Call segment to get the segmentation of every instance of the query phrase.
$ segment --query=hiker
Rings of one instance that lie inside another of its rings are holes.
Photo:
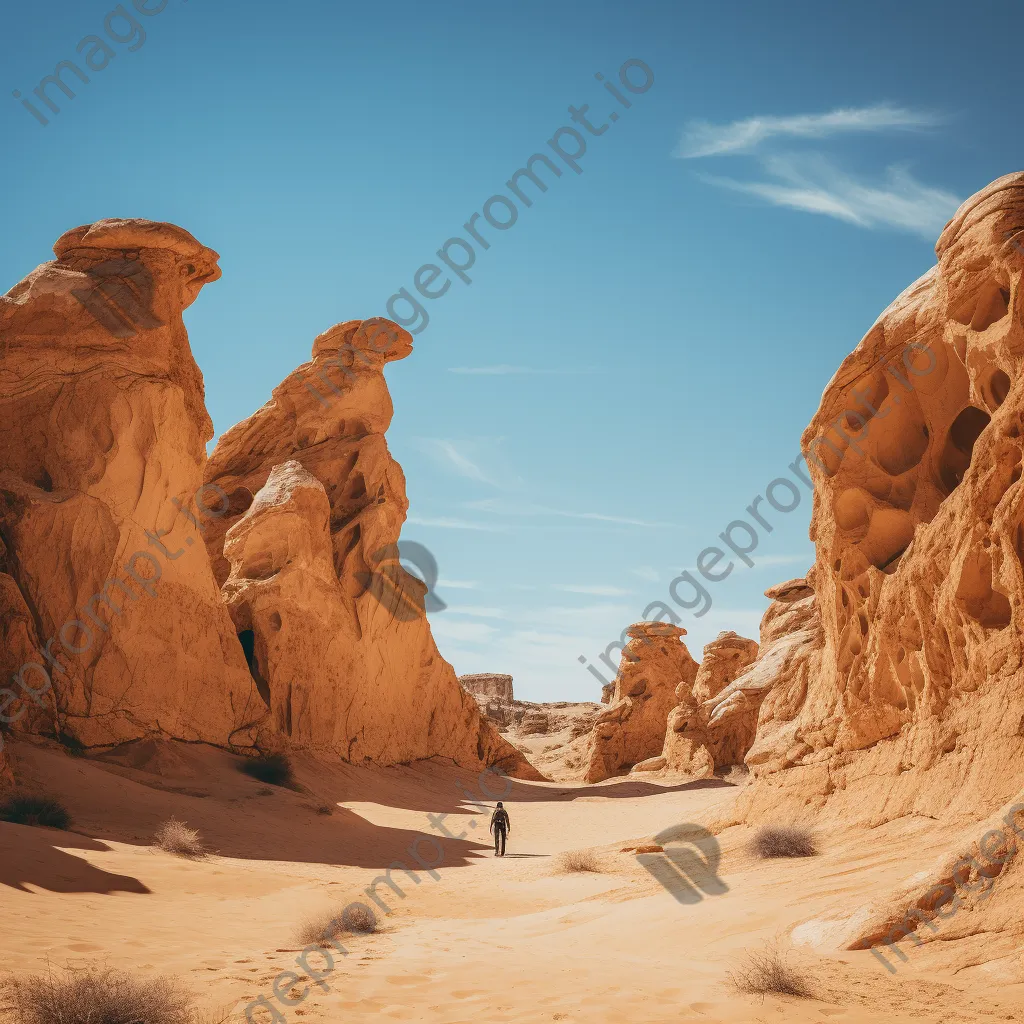
[[[504,810],[502,802],[498,801],[496,809],[493,814],[490,822],[489,831],[493,832],[495,847],[495,856],[505,856],[506,835],[511,832],[509,814]]]

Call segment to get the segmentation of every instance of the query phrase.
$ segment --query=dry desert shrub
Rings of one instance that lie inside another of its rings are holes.
[[[319,815],[328,816],[334,814],[334,805],[325,804],[317,807],[315,812]]]
[[[198,830],[190,828],[183,822],[173,817],[163,824],[155,835],[153,845],[169,853],[188,858],[199,859],[206,857],[208,852],[201,840]]]
[[[736,991],[747,994],[780,994],[808,998],[812,995],[810,987],[802,976],[787,964],[777,945],[768,945],[763,950],[747,952],[745,961],[736,970],[727,974],[727,981]]]
[[[192,997],[175,982],[165,978],[140,978],[112,969],[90,968],[56,977],[51,973],[10,979],[2,983],[2,992],[16,1013],[19,1024],[200,1024],[200,1018],[195,1010]]]
[[[0,805],[0,820],[31,826],[43,826],[66,830],[70,827],[71,818],[67,810],[55,799],[24,794],[12,795]]]
[[[334,939],[346,933],[369,934],[378,931],[378,921],[372,910],[364,905],[357,904],[346,907],[342,912],[326,911],[308,919],[296,930],[295,939],[305,947],[313,945],[327,946]]]
[[[571,850],[559,854],[555,859],[555,870],[560,873],[582,873],[586,872],[601,873],[602,869],[597,855],[591,850]]]
[[[816,855],[818,851],[813,835],[808,829],[801,827],[781,827],[767,826],[758,830],[751,843],[752,852],[762,858],[808,857]]]
[[[294,787],[295,782],[291,762],[285,754],[262,754],[256,757],[245,759],[239,766],[242,772],[262,782],[272,785]]]

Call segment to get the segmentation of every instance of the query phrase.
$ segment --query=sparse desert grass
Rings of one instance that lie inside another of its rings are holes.
[[[173,817],[163,824],[154,836],[154,846],[169,853],[192,859],[200,859],[206,857],[208,852],[200,837],[198,830],[189,827],[183,822]]]
[[[778,946],[773,944],[757,951],[748,951],[745,960],[736,970],[727,974],[727,982],[736,991],[747,994],[779,994],[807,998],[812,996],[810,987],[802,975],[787,964]]]
[[[325,911],[306,919],[295,932],[295,939],[304,946],[317,945],[326,946],[334,939],[345,933],[368,934],[378,931],[378,920],[370,909],[362,905],[345,907],[343,912]]]
[[[43,826],[66,830],[70,827],[71,817],[67,810],[56,799],[24,794],[15,794],[0,804],[0,820],[31,826]]]
[[[91,968],[58,976],[52,974],[16,977],[0,983],[0,990],[17,1013],[18,1024],[201,1024],[192,997],[176,983],[166,978],[142,978],[111,969]]]
[[[816,855],[818,851],[813,835],[809,829],[801,827],[789,827],[766,826],[759,829],[755,834],[751,842],[751,849],[758,857],[767,858],[807,857]]]
[[[599,859],[592,850],[572,850],[563,852],[557,855],[554,861],[555,870],[559,873],[582,873],[586,872],[601,873],[602,869]]]
[[[332,815],[334,812],[334,805],[325,804],[317,807],[315,812],[319,815]]]
[[[283,754],[262,754],[256,757],[245,759],[239,766],[242,772],[260,781],[270,785],[294,787],[295,783],[293,771],[289,758]]]

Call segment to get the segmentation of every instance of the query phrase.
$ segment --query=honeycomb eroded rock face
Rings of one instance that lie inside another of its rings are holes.
[[[751,808],[770,806],[769,796],[827,803],[838,811],[892,817],[905,813],[975,816],[1004,802],[1021,786],[1024,745],[1021,635],[1024,630],[1024,490],[1020,484],[1024,438],[1024,291],[1024,174],[1001,178],[964,203],[937,241],[938,264],[894,301],[835,374],[803,439],[815,488],[811,533],[817,552],[814,585],[823,644],[775,686],[762,708],[756,743],[746,759],[765,782]]]

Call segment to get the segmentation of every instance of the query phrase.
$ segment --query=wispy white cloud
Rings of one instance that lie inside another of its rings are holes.
[[[439,637],[465,643],[485,643],[491,640],[498,632],[497,628],[486,623],[480,622],[469,622],[451,618],[443,614],[439,614],[431,618],[431,629],[434,634]]]
[[[564,369],[523,367],[504,364],[476,367],[450,367],[448,371],[456,374],[483,375],[583,375],[600,373],[605,371],[593,368],[568,368]]]
[[[465,451],[460,449],[456,442],[443,439],[421,439],[421,444],[432,454],[460,475],[471,479],[490,483],[489,478],[481,467],[474,462]]]
[[[917,181],[908,169],[898,165],[887,168],[883,181],[871,182],[846,173],[818,154],[770,156],[761,162],[765,171],[776,180],[747,182],[723,177],[703,176],[706,181],[736,191],[756,196],[774,205],[829,216],[863,228],[893,227],[932,239],[939,233],[962,201],[959,197],[945,190],[927,186]]]
[[[523,480],[511,470],[501,452],[503,437],[488,437],[480,436],[470,439],[453,439],[418,437],[413,439],[416,446],[441,468],[466,479],[487,484],[500,490],[516,485],[521,485]]]
[[[624,596],[632,593],[632,591],[609,585],[564,584],[551,584],[553,589],[565,592],[590,595],[594,596],[613,597]]]
[[[634,575],[647,582],[655,583],[659,581],[660,577],[659,573],[651,567],[645,566],[629,570]]]
[[[462,606],[450,605],[445,610],[445,614],[452,615],[461,615],[478,618],[503,619],[507,617],[505,612],[497,608],[477,606]]]
[[[437,579],[437,587],[444,587],[452,589],[469,589],[474,590],[479,588],[478,582],[474,581],[464,581],[441,579]]]
[[[466,503],[466,507],[479,511],[514,517],[549,516],[644,527],[670,527],[675,524],[660,522],[654,522],[633,518],[594,512],[579,512],[555,509],[542,505],[530,503],[514,503],[498,499],[484,499]]]
[[[777,566],[798,563],[805,565],[809,567],[814,562],[815,556],[813,552],[808,554],[774,555],[768,555],[760,557],[755,557],[755,566]]]
[[[821,139],[841,133],[860,132],[877,132],[895,129],[916,130],[940,124],[943,119],[937,115],[888,104],[880,104],[867,107],[838,109],[827,113],[784,116],[758,116],[719,125],[698,121],[689,122],[673,155],[678,158],[694,158],[752,152],[765,141],[773,137]]]
[[[415,525],[442,528],[483,531],[488,532],[505,532],[505,528],[501,526],[477,523],[457,518],[447,517],[427,517],[409,516],[406,521],[410,524]]]

